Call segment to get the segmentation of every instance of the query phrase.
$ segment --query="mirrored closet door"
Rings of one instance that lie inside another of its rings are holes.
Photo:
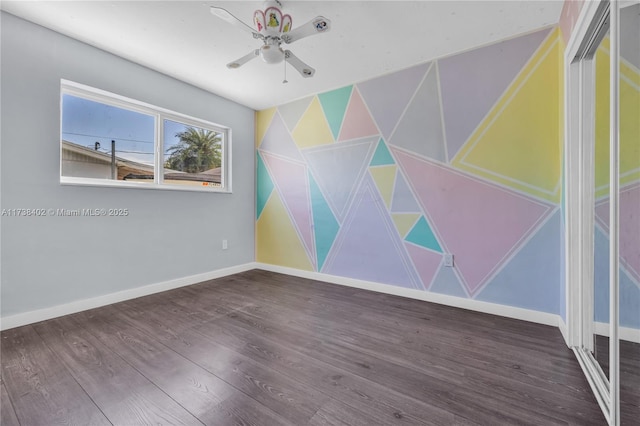
[[[640,3],[635,1],[586,2],[575,33],[569,42],[566,55],[567,107],[566,183],[568,243],[567,247],[568,295],[567,316],[568,338],[610,425],[636,425],[640,416]]]
[[[635,2],[621,2],[619,22],[620,44],[619,73],[619,140],[620,152],[618,197],[619,201],[619,256],[620,264],[619,287],[619,375],[620,425],[640,425],[640,2]]]

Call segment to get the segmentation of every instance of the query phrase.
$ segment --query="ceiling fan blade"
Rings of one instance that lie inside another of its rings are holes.
[[[302,61],[297,57],[289,50],[285,50],[285,60],[295,68],[304,78],[308,78],[312,77],[315,73],[315,69],[311,67]]]
[[[264,39],[264,36],[255,31],[253,28],[246,24],[226,10],[226,9],[214,6],[210,6],[210,11],[213,15],[225,21],[230,24],[247,32],[252,34],[254,38]]]
[[[299,27],[295,28],[291,31],[281,35],[281,40],[288,44],[309,36],[329,31],[331,28],[331,21],[323,16],[319,16],[315,18]]]
[[[256,57],[259,56],[259,49],[255,49],[255,50],[244,56],[234,61],[227,64],[227,68],[234,69],[238,68]]]

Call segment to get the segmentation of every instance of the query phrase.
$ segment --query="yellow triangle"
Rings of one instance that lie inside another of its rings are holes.
[[[369,171],[387,207],[390,208],[396,176],[397,165],[388,165],[390,166],[371,167]]]
[[[413,227],[420,216],[420,214],[414,213],[408,213],[410,214],[402,213],[392,213],[391,215],[396,227],[401,238],[405,238],[408,233]]]
[[[256,224],[256,258],[258,262],[294,268],[313,272],[313,268],[300,239],[291,221],[284,205],[277,191],[273,191],[262,212]]]
[[[274,107],[256,112],[255,122],[256,124],[255,136],[256,140],[255,139],[256,148],[259,147],[274,116],[276,111],[275,107]]]
[[[640,119],[640,73],[624,62],[620,62],[621,73],[620,84],[620,185],[624,185],[640,179]],[[595,169],[596,199],[608,195],[609,191],[609,181],[610,107],[609,103],[610,67],[610,58],[607,48],[609,39],[605,39],[596,54],[595,61],[596,96],[595,103]]]
[[[560,76],[558,71],[560,55],[559,30],[555,29],[547,38],[470,138],[468,142],[454,158],[453,165],[472,173],[527,193],[555,202],[560,201],[561,157],[562,139],[560,135]]]
[[[315,95],[314,98],[306,111],[292,132],[292,136],[296,144],[300,148],[305,148],[319,145],[334,143],[333,135],[330,129],[318,98]]]

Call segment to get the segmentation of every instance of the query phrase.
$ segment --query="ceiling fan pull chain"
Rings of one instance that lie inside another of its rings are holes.
[[[285,55],[285,60],[283,61],[284,67],[284,77],[283,84],[284,84],[288,83],[286,76],[286,66],[287,62],[286,57]]]

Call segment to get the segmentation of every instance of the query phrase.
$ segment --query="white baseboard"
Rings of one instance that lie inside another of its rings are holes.
[[[413,289],[409,289],[395,286],[320,273],[301,270],[269,264],[257,263],[256,268],[268,271],[315,280],[384,293],[431,302],[490,314],[557,327],[559,315],[554,314],[480,301]]]
[[[640,329],[636,329],[627,327],[620,326],[618,330],[619,339],[635,343],[640,343]],[[610,328],[609,323],[595,322],[595,333],[602,336],[609,337],[610,333]]]
[[[568,335],[568,331],[567,326],[565,322],[562,318],[562,317],[558,315],[558,323],[557,325],[568,348],[572,346],[569,344]]]
[[[180,278],[108,294],[96,297],[72,302],[47,308],[35,310],[6,317],[0,318],[0,330],[5,330],[46,320],[103,306],[128,300],[165,291],[206,281],[227,276],[257,268],[257,264],[253,262],[234,266],[213,271]]]
[[[521,320],[558,327],[567,342],[567,325],[558,315],[526,309],[429,292],[343,277],[256,262],[244,264],[209,272],[176,279],[69,303],[0,318],[0,330],[5,330],[91,309],[165,291],[235,274],[253,269],[258,269],[356,288],[405,297]],[[640,330],[630,328],[620,327],[620,339],[640,343]],[[610,327],[604,323],[596,323],[596,334],[608,336]]]

